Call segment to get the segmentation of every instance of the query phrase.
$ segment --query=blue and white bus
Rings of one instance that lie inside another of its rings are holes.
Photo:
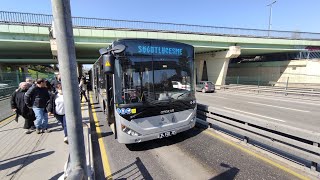
[[[195,83],[194,68],[194,50],[193,46],[181,43],[162,40],[146,39],[123,39],[114,42],[107,48],[100,49],[101,55],[94,65],[92,71],[93,90],[96,96],[106,113],[109,125],[114,126],[115,136],[119,143],[132,144],[154,139],[167,137],[195,127],[196,115]]]

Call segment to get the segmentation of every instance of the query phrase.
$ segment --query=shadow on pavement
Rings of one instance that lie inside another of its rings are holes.
[[[17,129],[22,129],[22,127],[18,127],[16,128],[8,129],[0,131],[1,132],[9,131]]]
[[[151,180],[153,179],[149,172],[148,171],[139,157],[136,157],[136,161],[119,170],[118,171],[111,174],[110,176],[106,177],[106,179],[112,178],[115,179],[119,180],[122,179],[142,179]]]
[[[27,156],[35,153],[41,151],[45,150],[44,149],[40,149],[40,150],[35,151],[21,155],[7,159],[3,160],[0,160],[0,163],[3,162],[14,159],[20,157]]]
[[[101,137],[106,137],[114,134],[112,133],[114,132],[102,132],[101,135]]]
[[[19,168],[9,174],[6,175],[9,176],[10,176],[16,173],[22,169],[24,167],[32,163],[37,160],[45,157],[50,155],[54,153],[54,151],[49,151],[44,153],[32,155],[25,157],[20,158],[3,164],[0,164],[0,171],[7,169],[12,168],[16,166],[20,166]]]
[[[62,173],[59,173],[49,179],[50,180],[58,180],[60,176],[61,176],[65,173],[64,172],[60,172]]]
[[[230,167],[228,164],[222,163],[219,165],[226,168],[230,168],[228,170],[216,176],[211,178],[210,180],[228,180],[235,179],[236,175],[238,174],[240,170],[239,169],[235,167]]]

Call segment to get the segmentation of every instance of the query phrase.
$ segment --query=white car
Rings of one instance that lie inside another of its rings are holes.
[[[173,81],[172,80],[173,88],[179,89],[183,89],[190,90],[190,85],[188,84],[182,84],[181,82],[177,81]]]

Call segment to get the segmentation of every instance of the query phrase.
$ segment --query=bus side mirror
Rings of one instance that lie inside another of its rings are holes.
[[[104,54],[103,56],[102,54],[103,62],[102,60],[103,64],[103,72],[109,74],[113,74],[114,72],[114,67],[115,57],[112,55],[108,54]]]

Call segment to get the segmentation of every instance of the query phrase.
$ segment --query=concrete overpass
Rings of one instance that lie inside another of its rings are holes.
[[[115,40],[123,38],[144,38],[163,39],[187,43],[195,46],[196,55],[197,77],[201,78],[203,63],[205,59],[208,65],[212,70],[208,77],[215,77],[218,85],[223,83],[230,58],[238,57],[240,55],[257,55],[284,52],[293,52],[302,51],[309,47],[320,47],[320,33],[295,32],[285,31],[273,31],[253,29],[248,29],[178,24],[153,22],[131,21],[89,18],[74,17],[73,20],[77,60],[80,63],[93,63],[99,56],[98,49],[105,47]],[[8,12],[0,11],[0,63],[30,64],[31,63],[57,63],[57,60],[53,59],[50,46],[50,39],[49,35],[52,19],[52,15]]]

